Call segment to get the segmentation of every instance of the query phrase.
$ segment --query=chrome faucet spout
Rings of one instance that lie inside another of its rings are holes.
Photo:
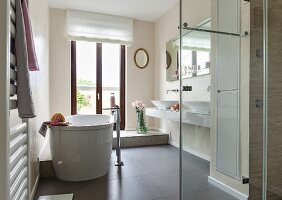
[[[169,92],[178,93],[179,91],[179,89],[173,89],[171,90],[167,90],[167,95]]]

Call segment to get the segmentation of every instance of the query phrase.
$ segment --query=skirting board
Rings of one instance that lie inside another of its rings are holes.
[[[208,178],[208,182],[218,188],[222,190],[231,195],[240,200],[248,200],[248,196],[245,195],[230,187],[213,178],[209,176]]]
[[[34,186],[31,191],[30,195],[30,199],[33,200],[35,196],[39,183],[39,174],[36,179],[35,185]]]
[[[210,161],[210,156],[208,156],[202,153],[200,153],[192,149],[185,147],[183,147],[183,149],[184,151],[196,156],[201,158],[207,161]],[[169,144],[175,147],[179,148],[179,144],[171,141],[169,141]]]

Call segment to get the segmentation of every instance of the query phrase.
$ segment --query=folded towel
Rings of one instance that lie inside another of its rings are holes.
[[[44,137],[45,137],[47,132],[48,126],[45,122],[43,122],[39,130],[39,133]]]
[[[30,85],[30,79],[28,65],[27,44],[26,45],[25,28],[23,14],[21,3],[21,0],[17,0],[16,3],[16,33],[15,44],[17,63],[17,95],[18,107],[19,117],[24,118],[33,118],[36,116],[34,108],[34,105],[32,97],[32,93]]]
[[[68,126],[71,124],[68,122],[59,122],[45,121],[47,122],[43,122],[38,132],[44,137],[46,136],[47,131],[48,127],[53,126]]]
[[[27,4],[26,0],[22,0],[22,9],[24,21],[25,29],[25,33],[27,49],[28,61],[28,66],[30,71],[39,71],[39,67],[38,63],[35,49],[33,36],[31,22],[30,18]]]

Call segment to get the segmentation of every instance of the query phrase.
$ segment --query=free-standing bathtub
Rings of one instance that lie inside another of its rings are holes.
[[[105,175],[108,171],[110,159],[111,158],[113,134],[113,117],[106,115],[75,115],[66,118],[71,123],[70,126],[62,127],[57,126],[55,127],[51,127],[50,140],[51,155],[56,177],[59,179],[69,181],[81,181],[94,179]]]

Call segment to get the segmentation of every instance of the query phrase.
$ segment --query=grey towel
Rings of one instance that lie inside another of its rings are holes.
[[[48,128],[47,123],[43,122],[39,130],[39,132],[44,138],[46,136],[47,130]]]
[[[26,44],[25,28],[23,15],[21,3],[21,0],[16,0],[16,34],[15,43],[17,63],[17,95],[18,107],[19,117],[22,118],[33,118],[36,116],[34,108],[34,105],[32,97],[32,93],[30,85],[30,79],[28,66],[27,43]]]

